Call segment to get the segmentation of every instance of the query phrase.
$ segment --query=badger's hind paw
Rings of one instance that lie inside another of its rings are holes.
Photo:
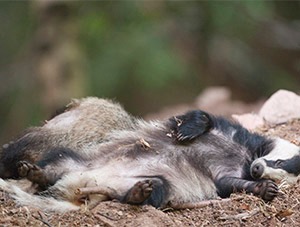
[[[151,194],[153,189],[153,185],[151,180],[143,180],[145,181],[140,181],[135,184],[129,191],[126,196],[124,202],[131,204],[139,204],[143,203],[146,199],[148,199]]]
[[[29,180],[33,182],[39,181],[42,176],[43,176],[43,172],[41,168],[38,166],[25,161],[21,161],[17,163],[19,176],[24,177],[25,177]]]
[[[279,190],[278,187],[275,182],[274,182],[270,180],[263,180],[259,182],[255,188],[256,193],[263,199],[266,201],[270,201],[274,199],[277,195]]]
[[[36,166],[35,165],[30,163],[26,161],[21,161],[17,163],[18,171],[19,176],[23,177],[27,177],[32,170],[36,169]]]

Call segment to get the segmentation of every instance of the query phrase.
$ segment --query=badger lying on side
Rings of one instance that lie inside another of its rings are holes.
[[[115,199],[125,203],[136,204],[149,204],[159,208],[176,204],[193,203],[218,197],[227,197],[234,192],[245,191],[261,197],[265,200],[272,200],[278,193],[277,184],[272,180],[285,179],[290,182],[296,181],[300,171],[300,150],[297,146],[279,138],[267,138],[249,131],[237,124],[220,117],[216,117],[200,110],[188,112],[184,115],[175,117],[163,122],[149,122],[139,121],[137,129],[120,131],[111,134],[109,140],[92,148],[91,156],[85,156],[71,149],[58,147],[47,152],[36,165],[26,161],[19,162],[18,169],[20,175],[39,185],[44,190],[37,195],[29,195],[1,180],[0,187],[8,191],[15,193],[14,197],[22,203],[50,210],[60,210],[77,209],[74,205],[89,201],[92,205],[99,201]],[[75,193],[79,188],[97,187],[101,194],[81,194]],[[64,208],[61,208],[61,201],[66,201]]]
[[[86,147],[103,142],[106,135],[114,130],[133,129],[135,125],[135,119],[128,114],[119,104],[110,100],[88,97],[79,100],[75,99],[67,105],[65,111],[48,121],[42,127],[33,127],[26,130],[17,138],[10,143],[4,145],[0,154],[0,178],[18,178],[17,163],[20,161],[27,161],[31,163],[36,163],[50,150],[55,147],[63,147],[72,149],[83,156],[88,155],[89,149],[83,147]]]

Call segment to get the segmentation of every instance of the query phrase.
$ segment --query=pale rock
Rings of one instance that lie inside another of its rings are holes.
[[[202,93],[197,97],[196,101],[196,105],[203,108],[209,108],[209,107],[218,105],[229,101],[231,97],[231,92],[228,88],[220,86],[215,86],[211,87],[204,89]]]
[[[265,103],[262,107],[259,113],[259,116],[266,121],[271,124],[279,124],[284,123],[292,119],[299,118],[300,118],[300,96],[290,91],[284,90],[279,90],[270,97]]]

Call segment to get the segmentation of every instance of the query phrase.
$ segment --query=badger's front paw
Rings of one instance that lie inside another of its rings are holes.
[[[170,124],[170,128],[172,132],[172,134],[176,136],[176,140],[182,142],[184,142],[192,140],[204,134],[210,130],[213,126],[212,120],[208,114],[202,111],[198,110],[194,111],[191,111],[183,115],[177,116],[174,117],[169,119]]]
[[[143,180],[145,181],[140,181],[135,184],[129,191],[126,196],[125,202],[127,203],[134,204],[139,204],[143,203],[146,199],[148,199],[151,194],[153,189],[153,185],[151,180]]]
[[[253,193],[259,196],[266,201],[270,201],[274,199],[277,196],[278,192],[278,187],[275,182],[274,182],[270,180],[262,180],[257,183],[257,184],[254,188],[254,189]]]

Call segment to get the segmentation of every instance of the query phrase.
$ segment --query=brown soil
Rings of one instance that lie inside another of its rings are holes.
[[[117,203],[119,202],[104,202],[100,204],[92,210],[82,210],[74,212],[69,212],[62,214],[45,213],[41,211],[27,207],[18,207],[10,197],[6,193],[0,192],[0,226],[300,226],[300,191],[299,182],[295,186],[289,187],[282,186],[280,195],[270,203],[266,203],[254,196],[243,194],[232,194],[231,200],[225,203],[218,203],[200,208],[177,210],[159,210],[149,206],[136,206]],[[279,136],[300,145],[300,120],[295,120],[285,124],[274,127],[266,127],[258,130],[265,134]]]

